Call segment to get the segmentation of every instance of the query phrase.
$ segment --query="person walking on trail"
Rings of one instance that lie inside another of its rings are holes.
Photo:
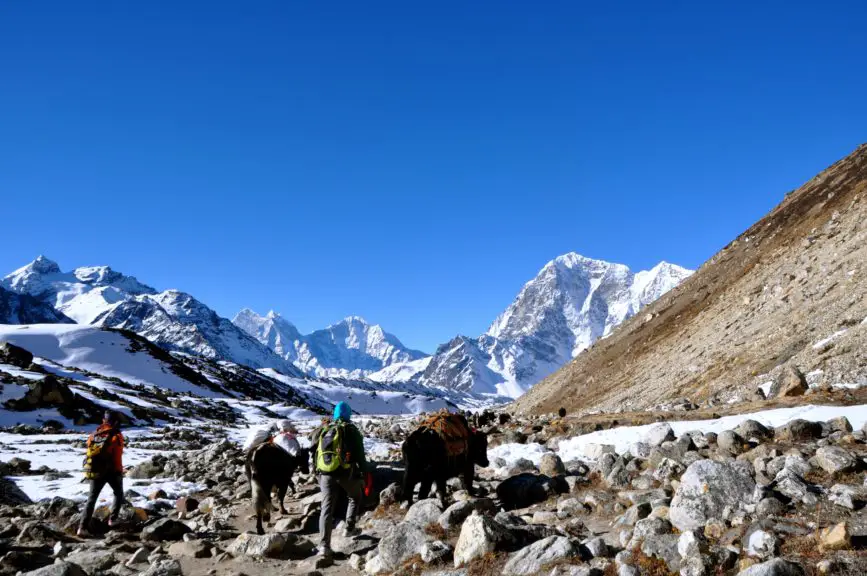
[[[90,480],[90,493],[77,533],[81,537],[89,536],[89,528],[96,503],[103,488],[108,484],[112,489],[114,496],[113,508],[108,521],[110,527],[116,522],[124,500],[123,489],[123,471],[122,456],[124,445],[124,438],[120,431],[120,415],[114,411],[105,411],[103,422],[87,440],[87,453],[84,466],[85,478]]]
[[[364,453],[363,436],[356,426],[350,422],[351,416],[351,407],[345,402],[340,402],[335,406],[332,421],[324,423],[313,435],[314,457],[315,466],[319,477],[322,496],[322,505],[320,519],[320,544],[318,550],[319,555],[328,558],[332,556],[331,543],[334,509],[340,495],[338,490],[344,491],[349,499],[343,536],[348,537],[354,536],[360,533],[356,526],[358,511],[362,496],[365,473],[369,472],[369,466]]]

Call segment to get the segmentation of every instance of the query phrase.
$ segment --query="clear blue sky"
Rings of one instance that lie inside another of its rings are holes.
[[[185,289],[227,317],[246,305],[263,313],[274,307],[306,332],[355,313],[379,323],[410,345],[429,351],[457,333],[480,334],[545,262],[569,250],[646,269],[662,259],[695,268],[781,200],[785,193],[867,140],[865,2],[405,2],[262,2],[4,2],[0,8],[0,241],[0,270],[4,274],[44,253],[65,268],[106,263],[157,287]]]

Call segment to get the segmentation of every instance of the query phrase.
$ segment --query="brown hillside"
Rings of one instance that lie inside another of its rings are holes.
[[[521,412],[547,413],[559,409],[645,409],[675,398],[688,398],[695,402],[751,397],[758,385],[776,379],[788,364],[808,374],[811,382],[824,384],[867,383],[867,196],[867,144],[788,195],[776,208],[705,263],[691,278],[650,306],[517,400],[514,407]],[[845,330],[828,343],[815,346],[832,335]]]

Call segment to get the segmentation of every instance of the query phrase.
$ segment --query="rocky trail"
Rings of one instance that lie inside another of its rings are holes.
[[[668,422],[647,423],[647,413],[612,415],[511,417],[488,422],[490,467],[477,469],[476,496],[471,496],[453,479],[446,509],[435,499],[418,499],[408,510],[396,504],[401,474],[396,447],[414,423],[406,417],[369,418],[359,422],[365,435],[376,447],[375,485],[361,521],[362,536],[346,539],[335,529],[333,564],[314,558],[320,503],[314,476],[296,476],[296,493],[286,497],[288,516],[275,511],[264,535],[256,535],[240,447],[225,430],[162,429],[135,438],[133,446],[163,447],[127,470],[123,524],[110,528],[104,524],[108,508],[98,508],[92,540],[74,537],[81,502],[57,496],[34,503],[11,481],[4,478],[0,495],[0,574],[153,576],[267,574],[438,574],[703,575],[867,574],[867,412],[862,404],[813,406],[802,397],[770,410],[706,420],[700,412]],[[1,474],[17,480],[32,474],[76,474],[29,467],[21,458],[3,463]],[[781,410],[801,410],[803,414],[850,414],[813,421],[787,417],[772,427]]]

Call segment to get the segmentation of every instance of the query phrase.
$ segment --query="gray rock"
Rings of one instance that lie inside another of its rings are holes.
[[[668,568],[672,572],[677,572],[680,570],[681,558],[678,549],[679,536],[672,534],[650,534],[645,537],[641,543],[641,550],[646,556],[653,557],[664,560]]]
[[[633,526],[640,520],[646,518],[650,514],[652,507],[649,502],[644,502],[631,506],[620,518],[617,523],[620,525]]]
[[[583,515],[588,513],[588,509],[586,505],[576,498],[567,498],[557,503],[557,513],[569,516]]]
[[[677,548],[681,558],[685,559],[693,557],[701,557],[707,550],[707,543],[702,532],[695,530],[686,530],[679,536]]]
[[[35,570],[23,573],[22,576],[87,576],[87,573],[80,567],[76,564],[64,561],[59,561],[55,563]]]
[[[757,421],[749,419],[739,424],[734,430],[739,435],[743,438],[749,440],[749,439],[766,440],[773,436],[773,431]]]
[[[242,556],[265,557],[277,558],[281,556],[288,542],[289,535],[280,533],[270,533],[262,535],[244,533],[239,535],[233,543],[228,546],[227,551],[234,556]]]
[[[488,498],[476,498],[474,499],[460,501],[450,506],[438,517],[437,521],[445,530],[460,526],[463,521],[475,510],[480,512],[493,511],[497,508],[492,500]]]
[[[552,478],[542,475],[524,473],[507,478],[496,487],[497,495],[504,508],[508,510],[527,507],[533,504],[544,501],[558,493],[557,486]]]
[[[608,545],[603,538],[599,537],[589,539],[583,542],[582,545],[593,558],[598,558],[607,557],[609,553]]]
[[[385,506],[393,505],[399,500],[401,493],[401,486],[397,483],[392,483],[380,492],[379,499],[380,505]]]
[[[839,506],[854,510],[860,501],[867,499],[867,495],[863,487],[841,484],[835,484],[830,488],[828,497],[831,502]]]
[[[670,424],[662,422],[652,425],[645,434],[641,441],[651,446],[660,446],[663,442],[675,440],[676,437]]]
[[[142,576],[183,576],[182,568],[177,559],[163,559],[152,563],[150,567],[140,575]]]
[[[31,504],[31,500],[23,491],[19,489],[15,482],[4,477],[0,477],[0,505],[8,505],[13,506]]]
[[[672,526],[670,522],[661,518],[646,518],[637,522],[634,528],[631,542],[629,548],[633,548],[639,545],[651,535],[665,535],[670,534],[672,530]]]
[[[858,462],[854,456],[848,451],[838,447],[821,447],[816,452],[816,462],[827,472],[832,474],[852,471],[857,467]]]
[[[737,576],[804,576],[805,572],[799,565],[778,558],[763,563],[752,566],[738,573]]]
[[[432,563],[444,559],[452,553],[453,549],[449,544],[439,540],[428,542],[422,545],[420,553],[423,562],[428,563]]]
[[[184,523],[168,518],[162,518],[153,523],[148,525],[141,531],[141,540],[160,542],[181,540],[184,534],[191,532],[191,529]]]
[[[815,439],[820,437],[822,433],[822,427],[820,424],[800,419],[795,419],[775,429],[775,439],[780,442],[803,442]]]
[[[718,436],[717,442],[719,449],[724,450],[729,453],[735,455],[740,454],[743,450],[744,439],[739,434],[732,430],[728,430],[720,433]]]
[[[767,497],[760,500],[756,507],[756,515],[760,518],[766,518],[774,516],[778,516],[784,514],[786,507],[781,501],[776,498],[771,497]]]
[[[515,541],[514,536],[502,525],[490,518],[474,512],[464,521],[454,552],[454,567],[459,567],[490,552],[502,549]]]
[[[780,375],[774,382],[771,387],[769,397],[774,398],[788,396],[799,396],[805,394],[809,388],[805,376],[795,367],[788,364]]]
[[[433,498],[416,501],[410,508],[404,518],[404,522],[410,522],[416,524],[421,527],[424,527],[431,523],[436,522],[443,512],[442,505],[438,499]]]
[[[831,430],[846,433],[850,433],[854,430],[849,420],[844,416],[840,416],[829,420],[828,419],[827,424]]]
[[[147,562],[150,551],[150,549],[143,547],[138,548],[126,562],[125,565],[129,567],[133,566],[137,564],[142,564]]]
[[[519,576],[538,574],[544,566],[576,556],[578,552],[567,537],[559,536],[553,536],[534,543],[512,554],[503,569],[503,574],[510,576]]]
[[[721,517],[725,507],[736,508],[750,501],[755,488],[755,483],[745,468],[734,463],[722,463],[709,460],[701,460],[690,465],[683,475],[671,504],[669,513],[671,521],[680,531],[702,527],[707,519]],[[749,463],[743,463],[747,468]]]
[[[749,556],[765,559],[771,558],[775,556],[779,548],[779,540],[772,534],[763,530],[756,530],[751,533],[747,539],[746,551]]]
[[[552,453],[546,453],[542,455],[539,466],[539,471],[543,474],[551,477],[566,474],[567,470],[559,456]]]
[[[390,572],[395,570],[401,566],[405,560],[418,553],[428,538],[424,532],[418,525],[407,522],[401,522],[393,527],[385,537],[378,544],[378,558],[384,570]]]
[[[211,546],[208,542],[201,540],[194,540],[190,541],[176,542],[169,547],[168,552],[171,557],[180,558],[186,557],[191,558],[206,558],[211,556]]]

